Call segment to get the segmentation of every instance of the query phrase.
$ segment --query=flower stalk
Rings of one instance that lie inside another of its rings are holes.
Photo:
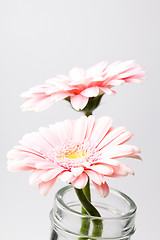
[[[90,216],[101,217],[101,216],[97,209],[92,205],[90,201],[88,201],[88,200],[84,193],[82,189],[79,189],[75,188],[75,191],[82,205],[86,211]],[[92,222],[93,222],[93,226],[92,237],[101,237],[103,228],[103,224],[101,219],[93,219]],[[86,238],[82,238],[80,239],[84,239]]]
[[[81,209],[82,214],[87,215],[95,216],[99,217],[101,216],[98,211],[91,203],[91,198],[90,185],[90,181],[88,177],[88,181],[86,185],[83,189],[79,189],[75,188],[76,193],[82,205],[82,211]],[[101,236],[103,227],[102,221],[100,220],[93,220],[93,229],[92,236],[95,237]],[[86,217],[87,218],[82,218],[81,228],[80,232],[83,236],[84,235],[88,236],[90,226],[90,222],[88,218]],[[86,112],[84,109],[85,116],[89,116],[92,115],[92,111],[96,108],[93,107],[93,104],[94,100],[92,100],[91,108],[88,102],[88,110],[86,106]],[[98,102],[96,101],[95,100],[96,104],[94,104],[97,107],[99,105],[101,98],[101,96],[98,100]],[[79,240],[83,240],[88,238],[79,238]]]
[[[90,222],[88,218],[86,217],[87,218],[82,218],[80,233],[83,235],[86,235],[87,236],[89,232],[90,224]],[[90,180],[88,179],[87,185],[83,188],[83,192],[86,197],[87,198],[89,202],[91,202],[91,198],[90,187]],[[83,206],[82,204],[82,206],[81,213],[85,215],[88,215],[88,213]],[[83,240],[87,238],[85,238],[79,238],[79,240]]]

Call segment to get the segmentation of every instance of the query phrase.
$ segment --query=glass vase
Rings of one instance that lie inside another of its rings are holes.
[[[50,213],[51,225],[52,227],[51,240],[83,240],[81,239],[90,240],[97,239],[101,240],[106,239],[110,240],[114,239],[119,240],[130,240],[135,231],[135,222],[136,206],[134,202],[126,195],[114,189],[110,189],[110,193],[106,198],[102,198],[91,184],[91,192],[92,204],[97,208],[101,215],[101,218],[81,214],[81,205],[77,197],[73,187],[70,185],[59,190],[55,197],[54,206]],[[94,227],[93,220],[101,220],[103,227],[103,229],[101,237],[93,237],[92,232]],[[86,229],[82,229],[82,226],[86,226]]]

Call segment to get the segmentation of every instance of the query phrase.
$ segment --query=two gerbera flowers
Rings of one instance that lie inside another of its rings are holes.
[[[31,185],[38,185],[41,194],[46,195],[54,185],[58,177],[63,181],[67,183],[71,183],[76,189],[82,189],[86,186],[89,177],[98,191],[104,198],[108,194],[109,188],[106,182],[106,177],[118,177],[125,176],[129,174],[134,174],[133,170],[116,159],[123,157],[132,157],[140,159],[139,155],[140,151],[137,146],[124,144],[134,135],[123,127],[112,127],[112,119],[106,116],[96,119],[91,115],[93,110],[99,105],[101,97],[105,94],[115,94],[113,87],[129,82],[138,82],[144,79],[144,72],[141,67],[137,65],[134,61],[128,61],[124,62],[116,62],[110,65],[105,62],[101,62],[95,66],[85,70],[81,68],[74,68],[70,71],[68,76],[58,75],[54,78],[46,81],[45,84],[33,87],[28,91],[22,94],[25,100],[22,106],[22,110],[29,110],[42,111],[49,107],[54,103],[60,100],[64,99],[70,102],[73,108],[78,111],[84,111],[86,116],[81,117],[76,120],[72,120],[68,119],[49,126],[49,128],[40,128],[38,132],[33,132],[24,136],[20,142],[20,145],[14,147],[8,154],[8,169],[11,171],[23,171],[32,170],[29,181]]]

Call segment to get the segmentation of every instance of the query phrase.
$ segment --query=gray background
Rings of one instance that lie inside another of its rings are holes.
[[[140,85],[133,84],[117,87],[117,96],[105,96],[99,109],[94,112],[95,116],[109,115],[113,117],[115,126],[126,126],[128,130],[133,131],[135,135],[132,143],[139,146],[142,151],[143,162],[129,159],[125,160],[135,171],[137,175],[119,179],[108,179],[109,185],[126,193],[135,201],[138,207],[136,222],[137,230],[132,240],[143,240],[158,239],[159,231],[159,207],[160,203],[159,188],[159,170],[160,166],[159,153],[159,80],[159,46],[160,40],[159,23],[160,19],[159,12],[160,5],[158,0],[54,0],[0,0],[0,80],[1,84],[0,91],[0,110],[1,114],[0,121],[0,152],[1,156],[0,179],[0,239],[5,240],[13,239],[18,240],[36,239],[40,240],[49,239],[50,221],[48,216],[53,203],[54,194],[63,185],[59,180],[47,197],[41,196],[35,187],[30,187],[28,183],[29,172],[25,173],[11,173],[6,171],[6,154],[18,141],[25,133],[38,130],[39,126],[47,126],[51,123],[69,118],[77,118],[82,114],[74,112],[63,100],[42,113],[28,112],[21,112],[20,108],[21,102],[20,93],[35,85],[39,84],[58,73],[67,74],[68,70],[75,66],[88,67],[102,60],[106,60],[110,63],[117,60],[125,60],[134,59],[147,71],[147,80]]]

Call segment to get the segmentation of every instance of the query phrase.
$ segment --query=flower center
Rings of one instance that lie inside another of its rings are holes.
[[[86,142],[79,144],[71,142],[72,143],[65,143],[60,146],[50,149],[47,154],[47,159],[51,161],[54,164],[58,164],[58,165],[67,169],[71,169],[73,167],[78,167],[82,166],[86,167],[89,166],[96,161],[100,159],[101,155],[99,151],[94,147],[90,146],[90,143]]]
[[[73,159],[78,159],[84,156],[85,156],[84,150],[83,152],[77,152],[71,153],[67,155],[66,154],[66,158]]]

